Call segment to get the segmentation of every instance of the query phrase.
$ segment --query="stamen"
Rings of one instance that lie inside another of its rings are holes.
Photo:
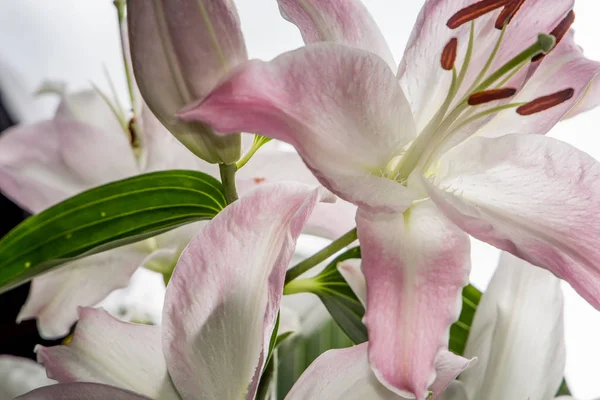
[[[561,22],[554,28],[550,34],[555,37],[556,41],[555,48],[564,37],[569,30],[571,26],[575,20],[575,14],[572,9]],[[545,54],[540,54],[533,58],[532,57],[532,62],[536,62],[544,58]]]
[[[458,42],[457,38],[452,38],[446,45],[443,50],[441,60],[441,65],[444,70],[453,70],[457,56],[457,50]]]
[[[516,94],[517,90],[513,88],[501,88],[499,89],[493,89],[475,93],[470,96],[468,100],[468,104],[472,106],[479,105],[491,102],[496,100],[500,100],[512,97]]]
[[[504,26],[509,24],[517,13],[523,4],[524,4],[525,0],[512,0],[509,4],[505,6],[496,21],[495,28],[499,30],[503,29]]]
[[[541,112],[559,105],[572,98],[574,94],[574,89],[570,88],[555,93],[550,95],[544,96],[534,100],[518,108],[517,111],[518,115],[526,116]]]
[[[502,7],[510,4],[513,0],[482,0],[470,6],[463,8],[452,16],[447,22],[447,26],[451,29],[455,29],[466,23],[474,20],[490,12]]]

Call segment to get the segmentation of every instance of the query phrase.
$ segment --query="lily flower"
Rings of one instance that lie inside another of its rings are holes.
[[[563,379],[565,360],[563,292],[560,287],[560,280],[547,271],[536,267],[507,253],[503,253],[494,276],[477,309],[466,345],[465,356],[478,357],[478,363],[461,374],[459,380],[454,382],[441,398],[445,400],[470,400],[483,399],[496,400],[513,399],[548,400],[554,399]]]
[[[204,399],[225,400],[254,399],[262,371],[266,364],[272,332],[276,325],[286,270],[294,251],[296,241],[316,204],[321,201],[332,201],[336,198],[322,188],[313,189],[299,183],[279,183],[260,187],[229,206],[206,225],[184,250],[167,288],[162,326],[147,326],[118,321],[101,310],[85,308],[80,309],[81,318],[70,345],[37,348],[38,360],[46,367],[49,377],[67,385],[43,388],[26,395],[22,399],[53,399],[75,390],[80,397],[89,390],[91,398],[105,398]]]
[[[599,246],[600,166],[592,157],[564,143],[542,135],[574,108],[600,70],[600,64],[586,59],[575,44],[569,28],[574,19],[572,0],[559,0],[550,5],[540,0],[428,0],[423,7],[396,75],[390,67],[390,53],[375,23],[359,1],[307,1],[279,0],[283,15],[298,26],[308,46],[283,54],[270,62],[252,61],[241,66],[205,99],[179,112],[184,120],[208,123],[221,133],[250,131],[291,143],[320,182],[334,193],[359,207],[356,219],[367,284],[368,307],[365,319],[369,334],[369,359],[380,382],[401,395],[423,399],[435,377],[433,365],[438,352],[447,345],[449,328],[459,315],[461,291],[470,270],[469,235],[512,253],[565,279],[592,304],[600,309],[600,255]],[[598,99],[585,100],[585,110],[597,103]]]
[[[56,384],[57,382],[47,378],[46,373],[43,367],[32,360],[24,358],[7,355],[2,355],[0,358],[0,399],[13,399],[30,391],[45,386]]]
[[[142,107],[141,120],[136,131],[142,135],[133,140],[130,131],[125,132],[119,121],[97,91],[67,92],[55,83],[52,90],[62,96],[54,119],[10,128],[0,135],[0,190],[27,211],[37,213],[64,199],[96,186],[142,173],[170,169],[185,169],[198,170],[218,177],[218,169],[197,158],[168,132],[147,108]],[[157,263],[166,268],[174,267],[181,252],[203,223],[197,223],[182,227],[149,240],[104,252],[72,262],[59,269],[34,278],[27,301],[18,315],[18,321],[37,318],[41,337],[52,338],[65,336],[77,318],[77,307],[96,305],[115,289],[126,287],[131,277],[141,265],[154,270]],[[237,175],[240,195],[259,186],[281,180],[296,180],[316,187],[318,183],[294,151],[280,151],[277,146],[273,145],[260,150]],[[320,203],[306,227],[305,233],[334,239],[352,228],[355,206],[338,200],[335,204]]]

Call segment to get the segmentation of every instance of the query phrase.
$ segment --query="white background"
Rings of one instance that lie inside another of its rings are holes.
[[[34,98],[33,93],[43,79],[66,80],[72,89],[88,88],[91,81],[108,91],[107,82],[103,70],[104,65],[118,85],[121,97],[125,98],[126,91],[122,72],[115,12],[111,0],[0,0],[0,83],[15,114],[24,122],[51,116],[55,100]],[[574,395],[583,400],[600,396],[600,380],[598,364],[600,357],[600,314],[579,297],[570,287],[564,285],[566,298],[567,376]],[[295,27],[280,18],[275,0],[237,0],[238,7],[251,58],[269,59],[284,51],[298,47],[303,43]],[[404,46],[423,0],[364,0],[386,37],[397,61],[401,58]],[[552,135],[573,144],[600,159],[600,109],[561,124],[553,130]],[[577,18],[575,25],[578,43],[584,48],[588,57],[600,60],[600,26],[598,19],[600,12],[600,0],[577,0],[576,8]],[[472,280],[480,287],[485,287],[493,271],[498,255],[494,249],[480,243],[474,243]]]

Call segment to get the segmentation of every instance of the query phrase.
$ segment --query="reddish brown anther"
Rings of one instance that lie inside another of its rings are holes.
[[[556,40],[555,48],[564,37],[571,27],[575,20],[575,14],[572,9],[561,22],[554,28],[550,34],[554,36]],[[532,61],[535,62],[540,60],[544,58],[545,54],[540,54],[532,58]]]
[[[502,7],[509,5],[513,0],[483,0],[460,10],[451,17],[447,22],[447,26],[451,29],[455,29],[464,24],[465,23],[472,21],[490,12]]]
[[[505,24],[509,24],[520,9],[523,4],[524,4],[525,0],[513,0],[508,4],[507,4],[501,12],[496,21],[495,26],[496,29],[502,30]]]
[[[258,184],[263,183],[266,179],[267,178],[261,177],[257,177],[253,178],[253,179],[256,184]]]
[[[448,70],[452,70],[454,67],[457,55],[458,42],[457,38],[452,38],[446,45],[443,50],[441,58],[441,65],[443,69]]]
[[[541,112],[559,105],[572,98],[574,94],[574,89],[570,88],[555,93],[550,95],[544,96],[534,100],[518,108],[517,109],[517,113],[524,116],[535,114]]]
[[[498,89],[493,89],[475,93],[470,96],[468,100],[468,104],[472,106],[488,103],[493,101],[498,100],[509,98],[516,94],[517,90],[513,88],[502,88]]]

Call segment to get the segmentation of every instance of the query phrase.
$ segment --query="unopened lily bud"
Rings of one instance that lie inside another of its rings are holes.
[[[240,158],[240,135],[222,137],[215,134],[209,126],[199,123],[184,122],[176,116],[178,110],[205,97],[234,67],[247,60],[247,54],[235,6],[233,0],[127,0],[129,33],[132,60],[135,77],[144,100],[155,115],[171,132],[178,140],[199,157],[209,162],[231,164]]]

